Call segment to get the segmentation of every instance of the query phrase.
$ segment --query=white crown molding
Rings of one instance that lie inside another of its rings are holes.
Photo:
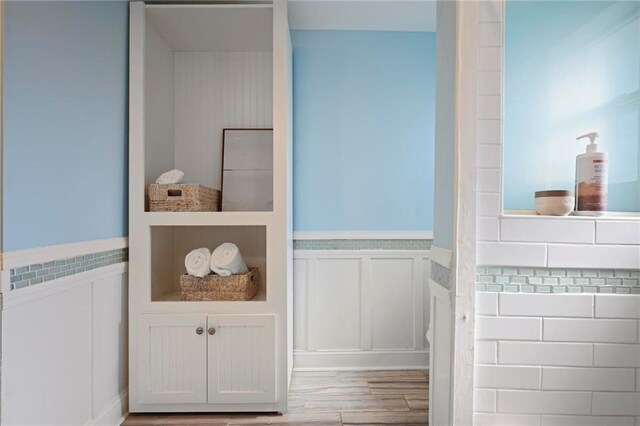
[[[437,246],[433,245],[430,251],[430,259],[435,262],[449,269],[451,268],[451,259],[453,254],[452,250]]]
[[[128,237],[119,237],[117,238],[105,239],[58,245],[8,252],[3,253],[3,270],[39,263],[48,262],[54,260],[66,258],[99,252],[124,248],[128,247]]]
[[[433,231],[295,231],[293,235],[294,240],[351,240],[355,239],[360,240],[389,240],[393,239],[408,240],[433,240]]]

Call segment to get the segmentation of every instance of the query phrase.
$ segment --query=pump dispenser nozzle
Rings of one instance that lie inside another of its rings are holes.
[[[591,141],[590,142],[587,146],[587,148],[586,152],[588,153],[597,152],[598,146],[595,142],[599,135],[597,132],[593,132],[580,136],[575,140],[579,140],[587,138]]]

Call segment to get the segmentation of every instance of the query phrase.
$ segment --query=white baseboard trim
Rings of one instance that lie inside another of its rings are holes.
[[[126,389],[107,406],[100,415],[88,423],[86,424],[89,426],[118,426],[122,424],[128,415],[128,401],[129,397],[128,393],[128,389]]]
[[[99,252],[119,249],[128,247],[128,237],[119,237],[117,238],[94,240],[74,243],[35,248],[8,252],[3,253],[3,262],[2,269],[6,270],[31,264],[48,262],[54,260],[72,257]]]
[[[294,371],[337,370],[383,370],[406,369],[427,369],[429,364],[429,350],[399,351],[302,351],[298,350],[294,352]]]
[[[398,239],[403,240],[429,240],[433,239],[433,232],[429,231],[342,231],[298,231],[293,233],[294,240],[347,240],[351,239],[364,240]]]

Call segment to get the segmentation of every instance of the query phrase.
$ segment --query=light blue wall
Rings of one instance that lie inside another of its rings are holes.
[[[566,1],[508,1],[506,7],[505,60],[505,122],[504,127],[505,209],[534,209],[534,191],[546,189],[574,189],[575,155],[585,152],[585,143],[574,141],[577,136],[593,131],[601,132],[600,147],[610,155],[609,210],[640,211],[640,156],[638,131],[640,123],[640,2]]]
[[[456,47],[456,3],[447,1],[437,1],[437,75],[436,108],[435,181],[436,185],[435,196],[434,245],[445,248],[453,249],[454,218],[454,196],[455,184],[454,175],[455,153],[455,91]]]
[[[3,180],[4,251],[122,236],[127,235],[127,109],[128,3],[116,1],[40,2],[7,1],[4,5],[4,139]]]
[[[433,33],[350,31],[292,31],[294,69],[294,229],[300,231],[385,231],[408,230],[424,231],[433,229],[435,71],[435,37]]]

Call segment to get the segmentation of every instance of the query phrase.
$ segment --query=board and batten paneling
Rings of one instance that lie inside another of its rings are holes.
[[[272,95],[273,77],[273,67],[272,52],[174,52],[175,72],[174,107],[175,111],[174,150],[175,167],[185,171],[185,181],[198,183],[215,188],[221,189],[222,143],[222,132],[224,128],[271,128],[273,119],[273,99]]]
[[[12,425],[23,424],[119,424],[127,410],[127,294],[127,272],[124,264],[118,264],[39,284],[34,287],[5,293],[3,298],[2,317],[2,401],[2,424]]]
[[[294,366],[298,369],[359,368],[395,368],[426,367],[428,360],[428,352],[425,334],[428,324],[429,306],[424,304],[429,269],[428,252],[406,251],[299,251],[294,252]]]

